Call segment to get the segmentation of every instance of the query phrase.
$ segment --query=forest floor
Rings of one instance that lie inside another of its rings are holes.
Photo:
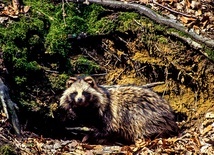
[[[181,132],[178,137],[173,137],[165,139],[161,138],[156,139],[152,140],[138,140],[135,144],[131,145],[123,145],[118,143],[109,145],[98,145],[83,143],[79,140],[75,139],[66,139],[68,140],[57,138],[48,138],[41,135],[37,135],[30,131],[22,131],[22,137],[18,137],[15,135],[10,133],[11,127],[10,123],[7,122],[2,122],[0,125],[0,144],[5,147],[1,147],[0,152],[2,154],[10,154],[35,155],[48,155],[55,154],[53,155],[83,154],[87,155],[100,154],[124,154],[128,155],[135,154],[147,154],[151,155],[156,154],[199,154],[210,155],[214,154],[214,112],[210,112],[205,115],[205,120],[201,123],[199,127],[192,127]],[[179,126],[181,127],[183,122],[181,122]],[[3,121],[3,116],[2,119],[1,121]]]
[[[214,39],[214,11],[214,2],[211,0],[199,0],[201,1],[195,0],[139,0],[140,3],[143,3],[151,6],[151,8],[172,19],[174,19],[180,22],[191,31],[193,31],[200,35],[207,37],[211,39]]]

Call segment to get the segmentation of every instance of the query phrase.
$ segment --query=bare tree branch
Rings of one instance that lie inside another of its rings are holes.
[[[174,10],[168,7],[161,4],[160,4],[154,0],[152,2],[156,5],[157,5],[171,12],[182,15],[183,16],[191,18],[197,18],[195,16],[187,14],[180,12]]]
[[[144,88],[150,88],[155,87],[155,86],[164,84],[164,82],[154,82],[152,83],[146,84],[141,86],[137,86],[137,87]],[[102,85],[103,87],[108,89],[112,88],[123,87],[123,85],[110,85],[112,86],[106,85]],[[126,84],[125,86],[127,86]]]
[[[142,15],[144,15],[158,23],[161,24],[174,28],[185,33],[190,36],[195,40],[199,42],[203,43],[212,48],[214,48],[214,40],[199,35],[192,31],[190,31],[179,22],[173,19],[166,18],[156,13],[156,12],[149,8],[140,4],[131,3],[119,1],[111,0],[88,0],[89,3],[94,3],[98,4],[115,9],[134,10],[138,12]],[[84,0],[67,0],[70,2],[78,3],[82,3],[86,1]]]

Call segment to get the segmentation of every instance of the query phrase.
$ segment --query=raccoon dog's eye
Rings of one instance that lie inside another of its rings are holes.
[[[90,94],[90,93],[83,91],[83,95],[84,95],[86,99],[89,99],[91,95]]]
[[[77,94],[77,92],[74,92],[70,94],[70,96],[73,100]]]

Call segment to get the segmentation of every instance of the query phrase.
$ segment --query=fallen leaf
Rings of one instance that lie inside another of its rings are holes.
[[[101,145],[95,145],[94,148],[96,150],[102,150],[103,148],[103,146]]]
[[[200,34],[200,27],[195,25],[193,25],[193,27],[194,31],[198,34]]]
[[[90,150],[86,150],[85,154],[88,155],[94,155],[94,153]]]
[[[200,8],[201,6],[201,2],[197,1],[192,1],[190,7],[191,5],[191,8],[195,10]]]
[[[200,9],[195,12],[195,16],[199,16],[203,13],[202,12]]]
[[[207,114],[206,112],[205,118],[212,119],[214,119],[214,112],[208,112]]]
[[[200,147],[201,145],[198,135],[195,131],[194,134],[193,140],[197,145],[198,146]]]
[[[129,147],[131,146],[123,146],[121,149],[121,151],[127,151],[131,152],[133,150]]]
[[[205,128],[204,129],[202,133],[202,136],[209,132],[211,129],[212,131],[213,126],[211,125],[210,125]]]
[[[177,3],[176,6],[177,10],[183,10],[184,6],[180,3]]]
[[[189,0],[186,0],[186,4],[187,8],[190,8],[191,4],[190,4]]]
[[[23,11],[25,13],[27,13],[29,11],[30,7],[31,6],[24,6]]]
[[[88,150],[90,150],[94,148],[95,146],[90,145],[86,144],[82,144],[82,147]]]
[[[12,15],[8,15],[9,17],[14,18],[18,18],[20,16]]]
[[[73,141],[67,145],[69,145],[69,147],[73,147],[73,148],[77,146],[79,143],[75,140],[76,141]]]
[[[144,4],[148,4],[149,2],[149,0],[140,0],[140,2]]]
[[[181,16],[180,19],[183,23],[187,24],[188,23],[196,20],[197,19],[189,17]]]

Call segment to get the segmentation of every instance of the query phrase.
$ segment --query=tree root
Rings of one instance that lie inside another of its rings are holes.
[[[16,111],[18,108],[16,104],[11,100],[9,94],[8,87],[5,85],[4,84],[1,78],[0,79],[0,95],[1,101],[3,108],[3,110],[6,115],[7,119],[10,119],[15,132],[18,136],[21,135],[21,131],[19,121],[17,116]]]

